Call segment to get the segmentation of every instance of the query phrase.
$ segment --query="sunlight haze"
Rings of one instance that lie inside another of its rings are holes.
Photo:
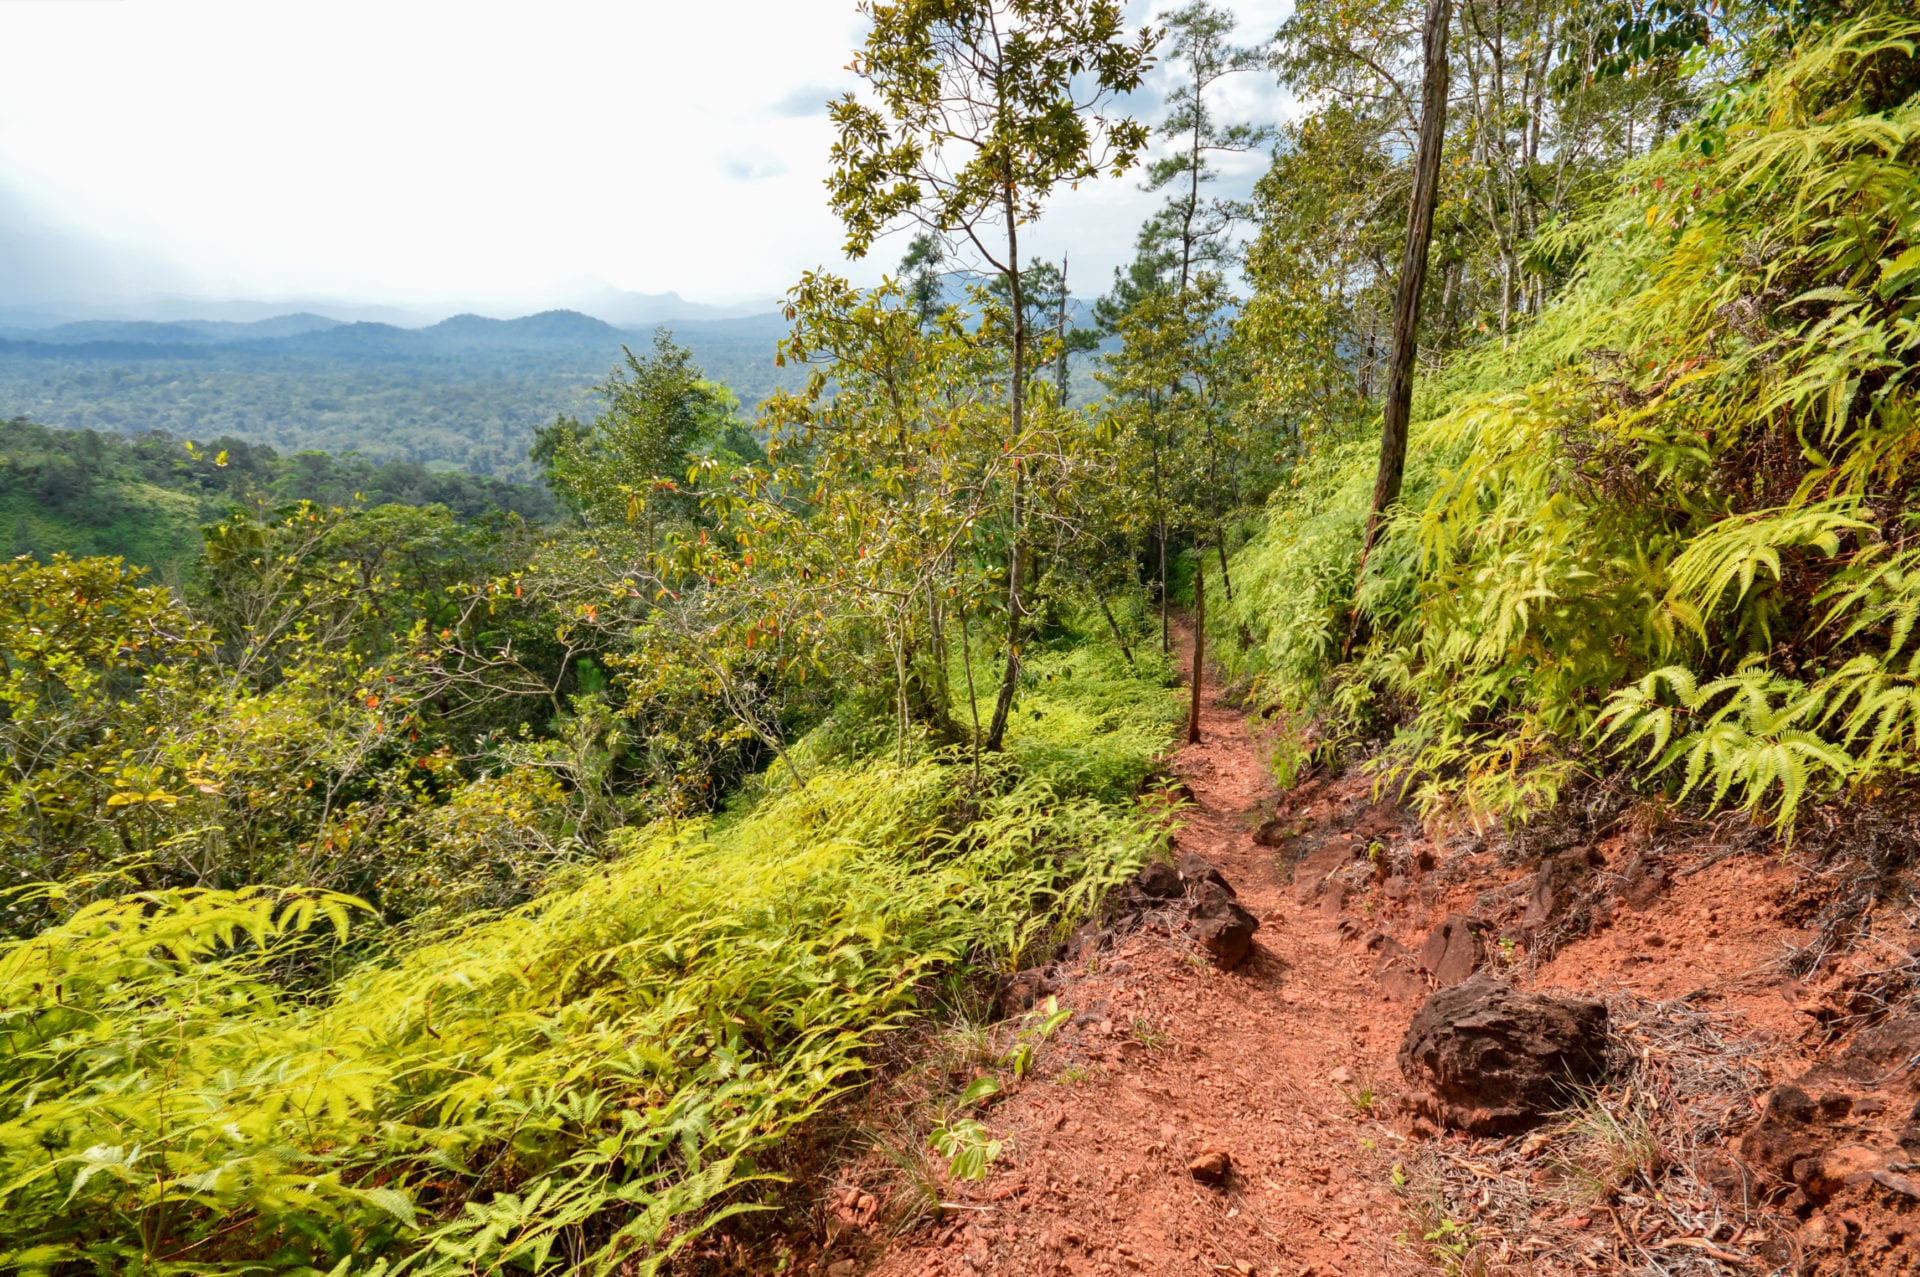
[[[325,6],[25,3],[0,6],[0,42],[15,54],[0,88],[0,275],[22,302],[108,303],[151,295],[365,302],[435,314],[466,307],[502,314],[577,303],[608,287],[763,308],[813,265],[840,266],[840,231],[820,188],[832,136],[821,103],[851,83],[844,68],[862,25],[849,0],[735,1],[723,5]],[[1059,251],[1048,230],[1071,224],[1075,291],[1092,294],[1128,254],[1136,225],[1155,202],[1126,178],[1062,196],[1030,241],[1041,254]],[[1231,113],[1274,115],[1281,101],[1270,75],[1256,71],[1220,87]],[[1239,7],[1245,37],[1269,36],[1286,6],[1273,1]],[[852,273],[870,280],[898,257],[886,243]],[[1248,156],[1227,179],[1245,186],[1266,160]],[[1158,99],[1144,92],[1135,108],[1150,117]]]

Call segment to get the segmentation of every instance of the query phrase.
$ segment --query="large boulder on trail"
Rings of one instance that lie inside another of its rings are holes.
[[[1399,1056],[1400,1067],[1411,1086],[1410,1107],[1442,1127],[1478,1135],[1510,1133],[1533,1126],[1567,1104],[1570,1088],[1596,1080],[1604,1070],[1609,1017],[1604,1004],[1521,991],[1483,972],[1458,985],[1434,992],[1414,1016]]]
[[[1234,889],[1212,863],[1192,852],[1179,856],[1179,874],[1184,883],[1188,899],[1188,930],[1219,967],[1229,970],[1238,967],[1251,954],[1253,934],[1260,924],[1253,914],[1238,902]]]
[[[1222,969],[1231,970],[1243,963],[1252,952],[1252,938],[1259,925],[1255,916],[1218,885],[1204,882],[1190,906],[1188,930]]]

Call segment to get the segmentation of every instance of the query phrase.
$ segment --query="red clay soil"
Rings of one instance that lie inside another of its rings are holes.
[[[1211,860],[1260,922],[1251,957],[1234,971],[1217,970],[1168,908],[1050,972],[1060,1005],[1076,1013],[1041,1049],[1034,1070],[981,1116],[1004,1149],[984,1180],[942,1184],[940,1215],[884,1243],[885,1205],[856,1183],[839,1188],[857,1205],[850,1229],[821,1261],[829,1277],[869,1271],[888,1277],[1158,1273],[1314,1275],[1431,1271],[1417,1221],[1391,1183],[1395,1164],[1438,1166],[1458,1179],[1448,1200],[1475,1220],[1487,1272],[1920,1272],[1920,1181],[1907,1179],[1893,1139],[1920,1150],[1920,1107],[1905,1135],[1895,1131],[1913,1097],[1887,1099],[1850,1081],[1861,1113],[1885,1113],[1886,1132],[1785,1128],[1790,1154],[1876,1138],[1879,1174],[1822,1204],[1736,1165],[1735,1144],[1760,1116],[1769,1086],[1795,1078],[1832,1089],[1811,1066],[1843,1044],[1821,1028],[1860,980],[1843,954],[1805,984],[1787,977],[1789,951],[1814,939],[1797,901],[1817,874],[1764,848],[1620,821],[1601,843],[1519,854],[1499,839],[1431,838],[1404,809],[1375,800],[1363,776],[1324,779],[1278,794],[1248,720],[1212,689],[1202,708],[1202,742],[1179,749],[1170,769],[1192,792],[1175,849]],[[1646,1036],[1653,1019],[1709,1025],[1740,1062],[1707,1078],[1724,1089],[1698,1102],[1719,1106],[1697,1176],[1669,1176],[1580,1214],[1550,1191],[1564,1174],[1541,1142],[1430,1140],[1403,1115],[1397,1054],[1412,1014],[1445,973],[1422,943],[1434,935],[1472,938],[1471,962],[1524,986],[1609,999],[1634,1060],[1671,1049]]]
[[[1386,1184],[1382,1158],[1400,1136],[1367,1116],[1370,1082],[1390,1080],[1405,1014],[1383,1017],[1369,969],[1326,919],[1296,903],[1269,850],[1255,845],[1251,832],[1275,796],[1261,753],[1240,713],[1211,697],[1202,709],[1202,743],[1181,748],[1172,766],[1195,796],[1177,845],[1213,860],[1260,922],[1253,956],[1235,972],[1218,971],[1179,933],[1152,924],[1073,968],[1060,1002],[1079,1014],[1048,1043],[1036,1079],[990,1112],[989,1125],[1011,1145],[983,1184],[950,1188],[959,1201],[941,1223],[899,1242],[874,1271],[886,1275],[1181,1273],[1373,1273],[1386,1267],[1403,1218]],[[1224,1186],[1208,1188],[1190,1174],[1190,1163],[1212,1150],[1227,1154],[1232,1168]]]

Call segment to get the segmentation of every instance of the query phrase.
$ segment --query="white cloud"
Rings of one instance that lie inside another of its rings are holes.
[[[643,3],[431,4],[0,4],[0,45],[11,53],[0,87],[0,179],[68,232],[178,264],[211,293],[250,296],[336,296],[410,304],[535,305],[582,278],[703,298],[775,295],[808,266],[838,263],[841,234],[821,190],[832,129],[818,105],[837,90],[860,29],[852,0],[734,0],[701,5]],[[1127,254],[1136,224],[1154,202],[1120,181],[1062,196],[1032,240],[1048,256],[1067,244],[1099,281]],[[1247,33],[1270,33],[1283,4],[1242,5]],[[1248,75],[1234,96],[1277,101],[1266,75]],[[892,262],[886,245],[856,273],[869,278]]]

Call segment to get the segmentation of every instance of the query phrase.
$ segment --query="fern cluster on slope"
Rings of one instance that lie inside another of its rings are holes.
[[[348,898],[305,890],[173,891],[103,901],[0,951],[0,1205],[9,1221],[0,1264],[12,1271],[472,1273],[537,1270],[649,1272],[707,1226],[751,1205],[759,1158],[861,1074],[873,1036],[911,1009],[926,976],[942,966],[1011,964],[1045,947],[1144,857],[1157,833],[1114,795],[1139,789],[1178,712],[1164,681],[1141,681],[1104,650],[1084,648],[1039,661],[1024,727],[980,777],[960,758],[842,765],[733,817],[621,831],[621,858],[577,887],[349,974],[322,995],[303,996],[280,975],[289,963],[321,961],[359,914]]]
[[[1617,197],[1549,237],[1549,250],[1585,252],[1577,282],[1508,350],[1483,350],[1457,361],[1430,391],[1405,505],[1355,591],[1351,570],[1369,460],[1366,449],[1333,449],[1307,463],[1311,482],[1282,493],[1241,574],[1268,578],[1236,599],[1222,636],[1244,624],[1258,641],[1248,658],[1283,699],[1302,704],[1328,689],[1348,715],[1384,714],[1397,725],[1383,765],[1415,787],[1430,812],[1458,809],[1477,819],[1523,816],[1550,804],[1576,773],[1609,767],[1612,752],[1631,745],[1649,775],[1790,821],[1807,795],[1878,783],[1911,767],[1920,715],[1912,618],[1920,613],[1916,404],[1920,395],[1920,21],[1886,13],[1834,28],[1764,78],[1733,93],[1680,138],[1625,170]],[[1364,641],[1340,663],[1349,601],[1361,614]]]

